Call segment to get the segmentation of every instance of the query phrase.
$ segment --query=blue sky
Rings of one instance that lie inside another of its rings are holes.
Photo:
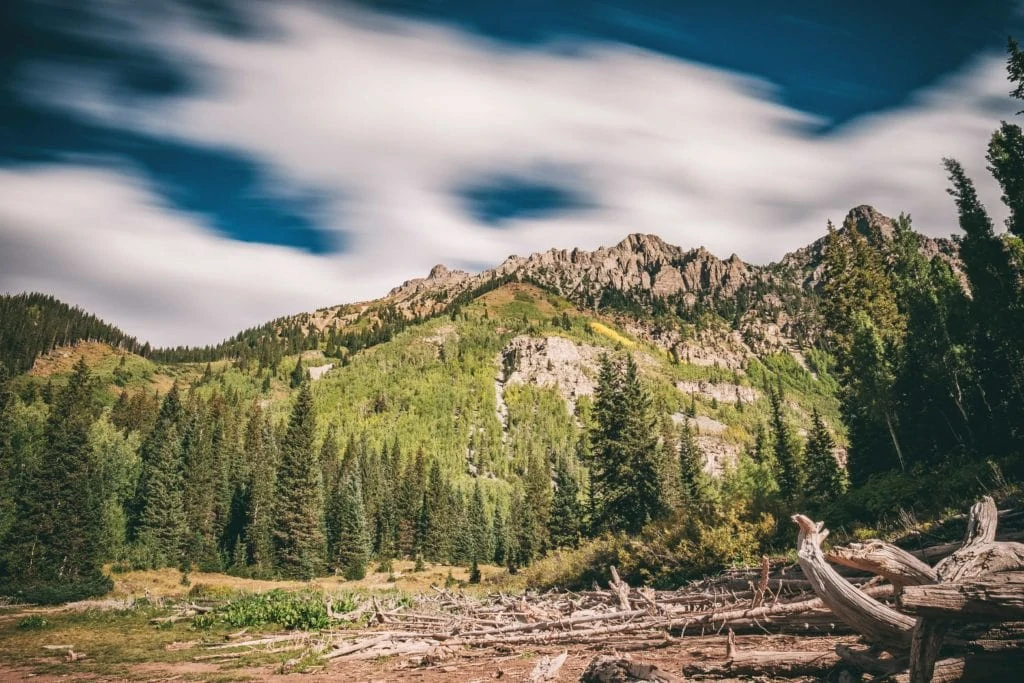
[[[1023,35],[1020,4],[990,0],[974,2],[720,3],[627,0],[495,3],[464,1],[275,2],[222,0],[55,2],[5,2],[0,76],[0,291],[35,289],[54,293],[159,344],[208,343],[277,315],[376,296],[438,262],[474,270],[494,265],[513,252],[615,243],[630,232],[655,232],[671,242],[764,262],[807,243],[854,204],[871,203],[888,214],[908,210],[924,233],[949,234],[956,226],[938,160],[958,156],[981,183],[983,199],[995,210],[999,192],[984,180],[984,145],[990,130],[1014,113],[1001,68],[1007,34]]]

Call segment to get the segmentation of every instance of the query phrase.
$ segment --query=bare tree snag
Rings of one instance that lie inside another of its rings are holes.
[[[610,572],[612,576],[612,580],[609,584],[610,588],[614,591],[618,599],[620,607],[622,611],[631,611],[631,606],[629,600],[629,593],[630,587],[626,582],[622,581],[615,566],[610,566]]]
[[[895,586],[912,586],[937,583],[937,571],[908,552],[888,543],[875,539],[862,543],[852,543],[848,546],[832,548],[825,557],[830,562],[873,573],[882,576]]]
[[[906,648],[910,643],[914,619],[889,608],[873,599],[841,577],[827,562],[821,547],[828,533],[821,522],[816,523],[807,517],[799,514],[791,517],[800,529],[797,546],[799,563],[804,573],[822,602],[834,612],[838,618],[869,640],[887,646]]]

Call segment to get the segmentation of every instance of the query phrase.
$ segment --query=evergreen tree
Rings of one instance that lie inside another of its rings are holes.
[[[290,387],[294,389],[301,386],[307,378],[308,373],[302,365],[301,355],[296,361],[296,364],[289,376]]]
[[[972,363],[977,379],[977,395],[974,402],[975,432],[985,454],[1012,452],[1024,445],[1024,427],[1021,423],[1021,407],[1024,403],[1024,346],[1021,342],[1021,331],[1024,327],[1024,294],[1018,269],[1004,240],[994,234],[992,222],[978,197],[973,184],[956,161],[948,159],[944,161],[953,186],[948,190],[957,202],[960,226],[964,233],[960,253],[971,287]]]
[[[679,449],[679,463],[681,502],[684,507],[692,508],[699,501],[700,483],[704,458],[697,442],[693,428],[687,420],[680,428]]]
[[[365,577],[370,551],[370,540],[362,493],[358,478],[352,471],[343,475],[336,492],[331,497],[338,502],[336,507],[338,536],[332,560],[335,567],[348,580],[358,580]]]
[[[102,481],[90,455],[89,433],[98,411],[93,398],[93,381],[84,359],[79,359],[66,386],[57,393],[46,423],[44,452],[17,501],[16,529],[12,537],[15,547],[10,559],[15,578],[25,584],[92,585],[101,591],[110,587],[109,581],[104,581],[101,572],[104,530]]]
[[[324,528],[324,501],[319,460],[314,448],[315,418],[312,396],[308,382],[303,382],[291,414],[285,438],[281,445],[281,454],[277,477],[277,493],[274,526],[274,538],[277,570],[286,576],[307,579],[322,573],[325,567],[326,543]]]
[[[804,476],[802,457],[794,440],[783,412],[783,390],[780,384],[769,392],[774,449],[777,466],[777,479],[782,500],[792,506],[798,505],[803,498]]]
[[[470,537],[470,556],[473,561],[486,561],[493,555],[492,548],[492,535],[491,528],[486,515],[482,490],[479,479],[476,478],[467,518]]]
[[[845,491],[845,482],[842,471],[834,454],[835,442],[816,407],[812,412],[812,425],[807,441],[805,452],[808,497],[811,504],[818,508],[828,502],[834,500]]]
[[[419,517],[419,551],[426,560],[433,562],[441,562],[449,557],[452,546],[451,532],[452,528],[449,514],[450,496],[449,490],[443,479],[439,465],[435,460],[430,468]]]
[[[627,356],[624,369],[620,374],[608,358],[602,357],[595,396],[594,465],[592,480],[597,501],[597,526],[603,529],[636,533],[648,522],[662,514],[666,508],[661,483],[656,424],[652,414],[651,402],[639,379],[637,366],[631,355]]]
[[[493,549],[494,547],[493,560],[494,564],[501,566],[506,564],[507,560],[508,536],[508,532],[505,521],[505,517],[500,508],[495,508],[494,519],[492,532],[493,536]]]
[[[166,430],[150,460],[143,462],[141,499],[143,503],[139,518],[137,534],[138,544],[152,567],[180,566],[185,559],[185,548],[187,525],[183,496],[183,479],[181,461],[180,442],[176,426],[172,425]]]
[[[274,562],[274,508],[276,492],[277,458],[273,427],[258,405],[253,407],[246,433],[246,450],[251,460],[245,528],[243,534],[249,560],[256,575],[267,576],[273,572]]]
[[[556,470],[555,491],[549,525],[549,533],[552,546],[556,548],[563,547],[575,548],[579,543],[581,530],[582,508],[579,499],[579,486],[576,479],[569,470],[567,459],[563,457],[558,459]]]

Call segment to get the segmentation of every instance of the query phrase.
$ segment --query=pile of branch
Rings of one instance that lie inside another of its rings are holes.
[[[1024,664],[1024,642],[1014,626],[975,640],[946,637],[959,629],[962,634],[969,624],[1024,621],[1024,543],[995,540],[998,514],[994,501],[987,496],[971,508],[964,542],[933,567],[909,552],[879,540],[834,549],[826,556],[820,548],[829,531],[801,514],[792,518],[799,527],[798,560],[816,593],[835,615],[877,647],[894,655],[885,661],[848,650],[838,653],[859,670],[916,683],[953,680],[997,680]],[[896,609],[877,601],[847,582],[828,561],[884,576],[896,589],[898,597]],[[940,661],[944,647],[952,657]]]
[[[677,645],[682,637],[725,633],[827,635],[851,632],[812,591],[812,585],[797,566],[771,566],[766,557],[758,569],[732,571],[667,592],[631,586],[610,566],[608,587],[581,591],[529,592],[518,597],[499,593],[480,598],[438,587],[409,605],[373,600],[346,614],[328,613],[347,628],[336,632],[294,633],[242,639],[243,632],[227,642],[208,646],[211,652],[196,659],[238,658],[252,652],[302,650],[311,651],[328,661],[362,660],[388,656],[405,657],[409,666],[432,666],[454,658],[462,648],[490,648],[498,654],[509,653],[526,645],[574,645],[601,650],[640,651]],[[857,589],[877,599],[892,599],[894,588],[860,577],[850,577]],[[365,628],[351,628],[353,614],[370,622]]]

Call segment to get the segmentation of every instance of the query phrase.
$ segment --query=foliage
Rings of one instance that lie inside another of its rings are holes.
[[[196,628],[208,629],[221,624],[234,628],[251,628],[278,627],[288,630],[324,630],[332,624],[327,612],[324,594],[308,591],[295,592],[276,589],[264,593],[248,594],[219,606],[210,612],[196,616],[193,622]],[[357,605],[350,596],[342,596],[336,603],[338,611],[352,611]]]

